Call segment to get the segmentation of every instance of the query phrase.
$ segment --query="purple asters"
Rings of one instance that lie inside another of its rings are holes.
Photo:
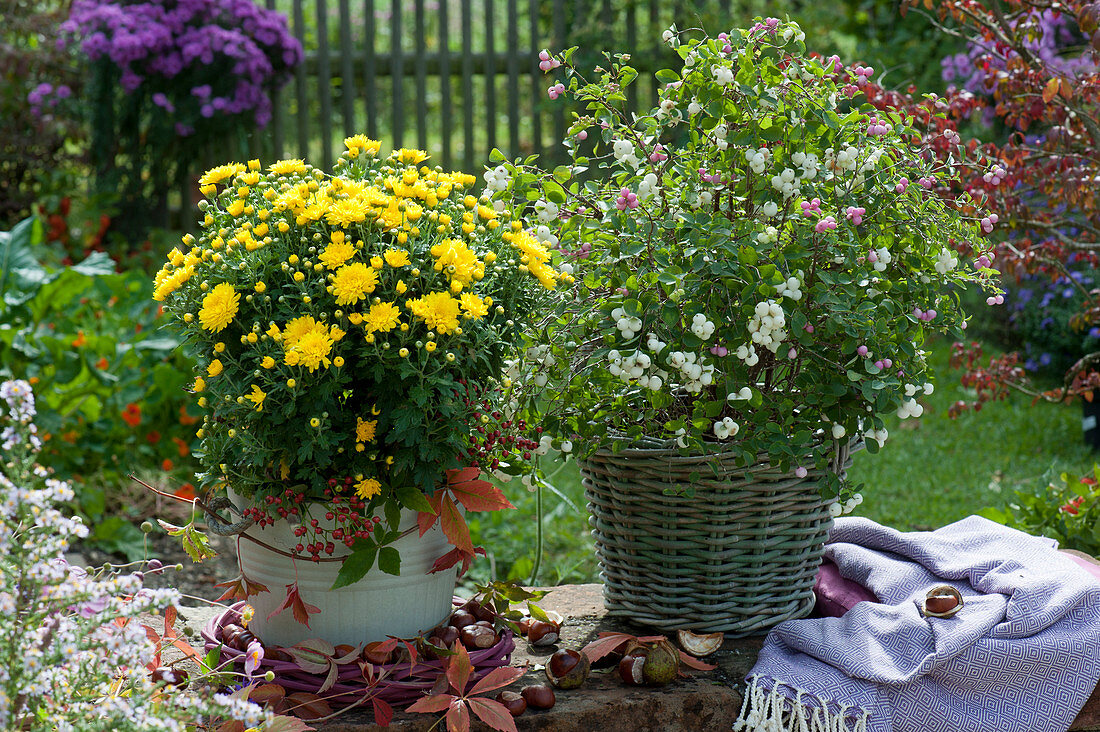
[[[1027,31],[1024,43],[1028,50],[1043,62],[1052,75],[1060,75],[1072,79],[1095,72],[1096,66],[1087,54],[1079,53],[1085,41],[1079,34],[1070,16],[1049,10],[1041,10],[1024,14],[1012,24],[1016,27],[1022,27]],[[998,76],[1004,71],[1008,59],[1016,55],[1014,51],[998,48],[994,51],[989,44],[970,41],[965,52],[945,57],[941,61],[943,81],[978,95],[992,95],[998,84]],[[987,125],[993,119],[993,110],[990,106],[985,113]]]
[[[288,80],[291,72],[303,57],[300,42],[289,33],[285,16],[245,0],[74,0],[69,18],[62,26],[62,32],[95,64],[108,64],[118,69],[118,82],[127,94],[145,92],[161,114],[176,115],[171,127],[179,133],[201,133],[204,120],[249,115],[254,123],[262,127],[271,117],[270,93]]]

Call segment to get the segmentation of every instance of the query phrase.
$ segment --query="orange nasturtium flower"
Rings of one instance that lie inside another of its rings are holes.
[[[183,500],[188,501],[194,500],[196,497],[195,489],[192,483],[186,482],[180,486],[177,490],[173,492],[173,495]]]
[[[132,428],[136,428],[141,422],[141,410],[140,406],[134,403],[128,403],[121,414],[122,419]]]

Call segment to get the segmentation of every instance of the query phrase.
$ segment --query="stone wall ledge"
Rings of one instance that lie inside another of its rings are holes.
[[[764,637],[727,640],[719,651],[706,659],[719,667],[711,672],[695,672],[660,689],[626,687],[614,671],[595,671],[580,689],[558,692],[556,706],[549,711],[527,712],[515,720],[519,732],[694,732],[731,729],[743,701],[736,686],[754,664]],[[652,629],[633,626],[618,618],[609,618],[603,606],[601,584],[557,586],[539,603],[544,609],[557,611],[566,618],[560,644],[542,651],[519,641],[511,663],[516,666],[531,665],[526,675],[509,689],[546,681],[542,667],[551,652],[559,647],[580,648],[605,630],[645,635],[655,634]],[[369,711],[351,710],[328,722],[315,725],[323,732],[381,732]],[[397,713],[388,729],[392,732],[426,732],[437,721],[438,715]],[[1100,686],[1070,728],[1074,732],[1100,732]],[[211,615],[211,610],[185,607],[181,615],[194,628],[201,627]],[[474,719],[472,729],[481,732],[490,729]],[[436,730],[446,729],[442,723]]]

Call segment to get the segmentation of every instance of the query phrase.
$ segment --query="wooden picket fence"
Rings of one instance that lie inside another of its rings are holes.
[[[602,61],[599,51],[629,52],[642,77],[630,91],[630,103],[635,109],[653,104],[656,86],[651,72],[675,62],[674,54],[660,42],[660,34],[675,21],[680,28],[719,23],[725,29],[744,23],[746,17],[731,17],[733,0],[615,0],[417,0],[266,0],[267,6],[287,13],[292,32],[302,41],[307,56],[292,82],[280,92],[270,130],[257,133],[267,151],[277,157],[305,157],[327,169],[341,149],[343,137],[362,132],[395,147],[417,147],[427,150],[438,164],[476,172],[496,147],[510,157],[533,154],[559,161],[569,118],[565,103],[550,100],[545,91],[560,75],[545,75],[538,69],[538,51],[576,46],[589,67]]]
[[[292,80],[275,95],[273,119],[268,126],[210,151],[188,174],[181,171],[179,191],[171,197],[169,223],[178,228],[192,230],[197,216],[197,175],[226,160],[301,158],[329,171],[345,137],[361,133],[382,141],[384,150],[413,146],[428,151],[436,164],[477,174],[488,161],[490,151],[497,147],[509,158],[537,154],[545,165],[564,162],[563,138],[572,118],[567,100],[549,100],[546,89],[564,76],[559,71],[546,75],[538,67],[539,50],[578,47],[573,63],[586,71],[604,61],[603,52],[628,53],[640,76],[626,92],[631,111],[648,110],[657,102],[656,70],[677,65],[676,54],[661,42],[661,33],[675,22],[679,29],[702,27],[713,33],[744,25],[752,16],[766,14],[766,0],[548,0],[263,0],[267,7],[286,14],[292,33],[302,42],[306,57]]]

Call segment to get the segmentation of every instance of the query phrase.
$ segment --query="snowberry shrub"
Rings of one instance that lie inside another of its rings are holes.
[[[571,96],[588,111],[574,120],[565,143],[573,164],[545,172],[527,165],[504,164],[487,174],[497,197],[524,196],[534,202],[540,223],[533,232],[543,243],[560,248],[581,284],[576,297],[547,329],[549,348],[533,348],[511,367],[518,400],[551,405],[543,429],[582,451],[656,437],[683,447],[738,451],[746,465],[763,456],[784,467],[824,466],[840,442],[862,434],[873,452],[887,439],[883,415],[920,416],[919,395],[932,390],[923,347],[929,332],[959,332],[966,326],[957,291],[972,282],[991,285],[980,227],[991,222],[968,195],[949,201],[933,192],[953,171],[911,141],[913,132],[894,110],[877,110],[853,101],[875,70],[807,54],[799,25],[770,18],[748,28],[694,40],[671,28],[663,37],[683,58],[682,68],[657,73],[663,83],[658,106],[640,117],[625,113],[625,88],[637,76],[626,55],[613,56],[591,81],[570,63],[572,50],[553,56],[565,78],[549,88],[550,97]]]

